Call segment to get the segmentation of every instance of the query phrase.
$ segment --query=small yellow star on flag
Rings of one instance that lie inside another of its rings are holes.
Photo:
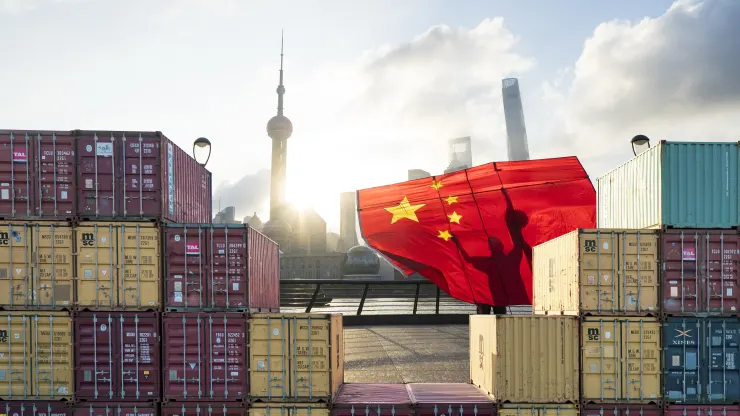
[[[445,200],[448,204],[449,205],[453,204],[458,202],[458,197],[456,196],[448,196]]]
[[[411,205],[405,196],[398,206],[384,208],[387,211],[394,215],[391,220],[391,225],[401,219],[408,219],[416,222],[420,222],[419,221],[415,213],[417,210],[425,206],[426,204]]]
[[[448,241],[452,237],[451,233],[447,230],[441,231],[443,230],[439,230],[439,233],[438,238],[442,238],[444,241]]]
[[[453,212],[451,215],[448,215],[449,218],[451,223],[455,223],[460,224],[460,219],[463,217],[454,211]]]
[[[433,188],[438,191],[443,185],[441,181],[435,181],[433,180],[431,187],[432,185],[432,189]]]

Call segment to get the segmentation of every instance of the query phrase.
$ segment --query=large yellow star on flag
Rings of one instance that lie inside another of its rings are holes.
[[[419,221],[415,213],[416,211],[426,205],[426,204],[411,205],[405,196],[398,206],[384,208],[387,211],[394,215],[391,220],[391,225],[401,219],[408,219],[416,222],[420,222]]]
[[[451,223],[455,223],[460,224],[460,219],[463,217],[454,211],[453,212],[451,215],[448,215],[449,219]]]

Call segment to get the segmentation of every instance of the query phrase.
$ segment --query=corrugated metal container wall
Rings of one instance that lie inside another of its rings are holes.
[[[199,225],[189,225],[169,224],[163,227],[164,237],[164,253],[165,304],[166,310],[189,309],[198,309],[207,307],[206,298],[208,256],[205,249],[208,245],[206,239],[209,233]]]
[[[735,230],[667,230],[663,233],[662,254],[663,309],[666,315],[696,315],[700,314],[721,315],[737,315],[740,308],[740,291],[738,286],[740,278],[740,237]]]
[[[497,413],[494,402],[488,399],[487,395],[472,384],[456,383],[407,383],[409,393],[415,409],[415,416],[437,416],[441,413],[449,415],[463,415],[468,414],[486,416],[493,416]]]
[[[581,334],[582,340],[581,371],[582,399],[583,403],[604,403],[625,402],[658,404],[661,397],[661,347],[660,324],[656,318],[625,318],[587,317],[582,322]]]
[[[659,236],[655,230],[632,231],[601,229],[579,229],[534,247],[533,252],[533,310],[534,314],[577,315],[613,314],[648,315],[657,314],[660,306],[659,295],[658,260]]]
[[[220,310],[248,311],[248,276],[247,272],[248,258],[247,240],[248,236],[248,229],[243,225],[209,225],[208,247],[209,261],[209,307]]]
[[[259,400],[330,401],[344,380],[344,348],[342,315],[304,314],[253,314],[249,322],[250,347],[249,351],[250,391],[250,399]]]
[[[140,402],[159,401],[160,393],[160,347],[159,314],[155,312],[81,312],[75,318],[75,334],[76,338],[75,359],[76,386],[75,394],[76,400],[128,400]]]
[[[661,408],[656,405],[639,405],[619,403],[612,403],[599,405],[593,404],[585,406],[581,409],[581,416],[628,416],[632,415],[647,416],[662,416],[663,414]],[[692,414],[691,416],[696,416]],[[681,415],[685,416],[689,415]]]
[[[664,415],[667,416],[740,416],[740,406],[736,405],[725,406],[719,405],[670,405],[665,407]]]
[[[579,410],[576,405],[570,404],[549,405],[545,404],[541,405],[520,403],[522,404],[504,404],[499,407],[498,412],[498,416],[579,416]]]
[[[159,410],[156,405],[148,404],[121,403],[107,402],[99,402],[92,404],[84,403],[78,403],[75,407],[74,412],[74,416],[159,416]]]
[[[78,204],[79,216],[85,219],[155,219],[160,218],[179,223],[192,223],[207,222],[211,220],[211,185],[209,173],[185,152],[159,132],[98,132],[77,130],[75,134],[77,138],[78,174]]]
[[[375,416],[385,415],[410,416],[414,415],[412,403],[406,384],[381,384],[359,383],[346,383],[341,385],[333,401],[331,415],[336,416],[352,416],[365,414]]]
[[[13,401],[0,403],[0,413],[5,415],[20,416],[73,416],[73,409],[68,406],[66,402],[32,401],[25,400],[23,401]]]
[[[166,403],[161,406],[161,416],[247,416],[247,410],[243,404],[230,402],[218,403],[185,403]]]
[[[502,403],[578,403],[579,396],[578,349],[579,324],[577,317],[523,316],[513,316],[499,317],[492,315],[470,315],[470,375],[471,383],[479,387],[492,398]],[[538,377],[529,377],[536,373]],[[528,344],[528,348],[521,347]]]
[[[250,405],[248,412],[250,416],[329,416],[330,412],[328,407],[326,404],[296,403],[272,403],[268,404],[260,403],[255,403]]]
[[[671,227],[680,228],[730,228],[740,224],[739,192],[740,184],[740,171],[738,167],[738,143],[732,142],[719,143],[697,142],[662,142],[640,154],[616,169],[597,179],[597,227],[602,228],[625,228],[634,229]]]
[[[160,267],[160,228],[153,223],[99,222],[85,222],[75,227],[77,254],[77,303],[80,310],[159,310],[161,306],[160,294],[161,278]]]
[[[248,272],[249,298],[249,307],[251,312],[280,312],[280,267],[279,248],[278,244],[267,237],[263,234],[251,227],[247,227]]]
[[[195,312],[174,312],[163,314],[162,324],[163,342],[163,361],[164,399],[171,401],[190,401],[203,400],[240,401],[247,397],[248,390],[247,383],[247,323],[246,314],[240,313]]]
[[[67,312],[5,312],[0,315],[0,374],[6,374],[5,378],[0,378],[0,400],[71,400],[73,388],[73,350],[72,319]]]
[[[668,318],[664,324],[663,336],[665,345],[664,358],[664,376],[665,400],[669,403],[682,403],[689,404],[706,403],[731,404],[740,402],[740,391],[737,387],[740,383],[740,370],[736,365],[740,356],[740,334],[740,321],[736,318]]]
[[[76,183],[75,170],[75,154],[74,137],[70,132],[44,131],[14,131],[0,130],[0,219],[72,219],[76,213],[76,200],[74,192]]]
[[[72,228],[68,223],[46,222],[0,222],[0,308],[8,310],[26,310],[31,307],[50,309],[68,309],[74,306],[72,282],[73,278],[73,249]]]

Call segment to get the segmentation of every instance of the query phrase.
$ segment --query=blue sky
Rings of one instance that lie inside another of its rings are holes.
[[[0,0],[0,94],[0,124],[3,128],[52,129],[160,130],[188,150],[196,136],[208,136],[215,146],[210,164],[221,205],[235,205],[240,216],[256,211],[265,218],[270,148],[264,125],[275,112],[281,28],[286,34],[286,115],[294,122],[294,133],[288,144],[288,198],[317,209],[333,231],[338,228],[339,192],[405,180],[406,169],[421,168],[437,174],[447,165],[446,140],[467,134],[473,137],[474,164],[506,159],[505,135],[500,96],[500,78],[513,75],[520,78],[532,157],[578,155],[594,178],[628,159],[628,141],[636,133],[677,140],[740,140],[740,129],[734,121],[740,94],[740,35],[732,22],[740,18],[740,2],[729,0],[682,0],[672,7],[666,0],[603,2],[579,0],[402,1],[357,1],[126,0]]]

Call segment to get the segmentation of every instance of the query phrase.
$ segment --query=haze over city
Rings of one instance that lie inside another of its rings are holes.
[[[323,216],[330,231],[339,231],[339,192],[403,181],[408,169],[419,168],[438,175],[447,167],[447,140],[463,136],[472,137],[473,165],[506,159],[506,135],[501,98],[501,78],[519,77],[531,158],[577,155],[593,178],[630,158],[629,138],[640,132],[655,140],[740,141],[736,119],[740,99],[740,2],[732,0],[632,1],[601,3],[573,0],[552,3],[528,1],[332,1],[255,3],[235,0],[130,1],[76,0],[0,0],[0,94],[0,125],[20,129],[77,129],[160,130],[189,152],[196,137],[209,137],[214,149],[207,167],[213,172],[214,207],[235,205],[238,219],[254,212],[268,219],[271,143],[264,126],[276,113],[281,31],[285,31],[285,114],[293,123],[294,131],[288,142],[287,197],[299,206],[312,207]]]

